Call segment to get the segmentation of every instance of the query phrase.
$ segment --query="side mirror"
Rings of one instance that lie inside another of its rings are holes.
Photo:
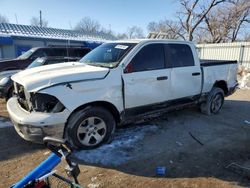
[[[124,70],[124,73],[132,73],[133,71],[133,64],[130,62],[126,67]]]

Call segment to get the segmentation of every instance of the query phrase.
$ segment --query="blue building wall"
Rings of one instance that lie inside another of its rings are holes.
[[[82,41],[66,40],[46,38],[35,38],[29,37],[9,36],[0,37],[0,59],[8,59],[15,58],[17,57],[31,48],[36,47],[41,47],[53,45],[60,46],[68,46],[66,45],[75,46],[82,46],[87,47],[93,49],[101,44],[102,44],[102,42],[88,41]]]

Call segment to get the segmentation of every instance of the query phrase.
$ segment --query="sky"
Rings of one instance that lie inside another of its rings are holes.
[[[66,29],[73,29],[77,23],[82,18],[86,16],[99,21],[101,25],[108,29],[110,28],[117,33],[122,33],[126,32],[127,28],[135,25],[143,28],[145,34],[146,33],[147,24],[152,21],[158,21],[165,18],[170,19],[175,19],[175,14],[179,5],[173,0],[70,0],[0,0],[0,5],[1,9],[0,14],[6,16],[10,23],[26,24],[26,25],[30,24],[30,19],[34,16],[39,17],[39,10],[41,10],[43,18],[48,21],[48,26],[50,27]]]

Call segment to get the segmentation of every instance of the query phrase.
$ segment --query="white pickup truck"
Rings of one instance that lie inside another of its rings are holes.
[[[92,148],[109,141],[116,126],[138,121],[160,115],[166,112],[198,104],[203,112],[209,115],[219,113],[224,101],[224,96],[230,95],[236,89],[237,83],[236,75],[237,71],[237,61],[200,61],[197,55],[195,46],[189,42],[154,39],[138,40],[118,41],[105,43],[89,53],[78,62],[63,63],[39,67],[20,72],[12,77],[15,89],[15,96],[8,101],[7,106],[8,112],[18,134],[25,139],[35,142],[41,142],[44,136],[52,136],[66,139],[77,148]]]

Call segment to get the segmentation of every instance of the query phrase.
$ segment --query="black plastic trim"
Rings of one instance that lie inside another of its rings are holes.
[[[150,112],[153,112],[162,109],[167,109],[167,108],[176,106],[184,104],[182,105],[198,102],[199,98],[200,98],[200,94],[197,95],[191,96],[190,97],[186,97],[178,99],[171,100],[159,103],[156,103],[143,106],[136,107],[130,108],[125,109],[126,118],[128,118],[143,114]]]
[[[237,64],[237,61],[233,61],[221,60],[200,60],[200,65],[204,67],[211,66],[216,66],[230,64]]]

